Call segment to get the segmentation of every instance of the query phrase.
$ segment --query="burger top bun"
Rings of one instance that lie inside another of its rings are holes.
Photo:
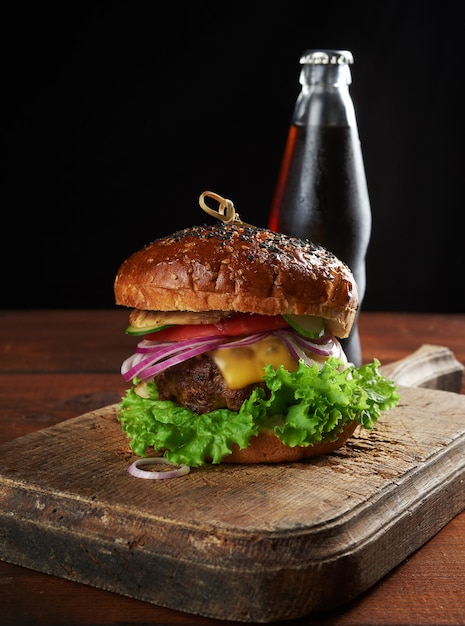
[[[243,224],[240,220],[226,223],[190,227],[154,241],[125,260],[117,272],[114,287],[116,304],[148,311],[192,311],[196,312],[217,311],[252,313],[268,315],[289,314],[318,316],[327,319],[326,328],[340,338],[347,337],[353,324],[358,304],[358,294],[353,275],[347,266],[326,249],[311,242]]]

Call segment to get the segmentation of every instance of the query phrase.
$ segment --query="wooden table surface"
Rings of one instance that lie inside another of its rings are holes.
[[[127,310],[90,311],[0,311],[0,444],[94,409],[118,402],[126,387],[119,373],[121,361],[132,352],[135,342],[123,333],[129,316]],[[451,521],[434,537],[384,578],[377,585],[345,607],[329,614],[307,617],[286,624],[313,624],[321,626],[452,625],[465,624],[465,511]],[[0,623],[5,626],[32,625],[36,626],[185,624],[211,626],[238,623],[209,619],[164,608],[23,568],[0,561]],[[361,313],[360,324],[364,361],[370,361],[376,356],[383,365],[404,358],[426,343],[449,347],[458,361],[465,364],[465,315],[382,313]]]

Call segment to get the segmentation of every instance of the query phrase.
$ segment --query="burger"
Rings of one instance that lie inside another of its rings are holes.
[[[135,352],[122,363],[121,373],[130,386],[119,406],[118,419],[134,453],[145,458],[152,449],[173,464],[195,467],[210,463],[262,463],[291,462],[331,452],[343,446],[358,425],[371,429],[382,412],[396,405],[399,398],[394,383],[380,375],[377,359],[357,369],[348,361],[338,340],[349,335],[358,307],[357,287],[350,269],[331,252],[314,243],[245,224],[236,216],[218,223],[190,227],[154,241],[124,260],[114,281],[115,304],[130,308],[128,334],[136,338]]]

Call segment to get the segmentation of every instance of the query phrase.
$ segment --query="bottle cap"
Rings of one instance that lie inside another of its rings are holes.
[[[340,65],[353,64],[353,56],[351,52],[347,50],[319,49],[312,49],[304,52],[300,59],[300,64],[323,65]]]

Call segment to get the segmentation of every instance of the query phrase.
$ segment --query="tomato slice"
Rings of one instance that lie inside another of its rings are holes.
[[[270,316],[255,314],[237,314],[231,317],[221,320],[220,324],[224,330],[224,334],[231,336],[246,335],[288,327],[288,322],[280,315],[274,316]]]
[[[191,339],[214,336],[223,334],[212,324],[196,324],[194,325],[174,325],[159,331],[148,334],[144,336],[144,339],[161,342],[168,341],[181,341]]]
[[[155,341],[179,341],[210,336],[231,336],[250,335],[256,333],[264,332],[287,327],[288,323],[280,315],[274,316],[270,316],[255,314],[244,314],[240,313],[214,324],[174,325],[156,332],[145,335],[144,339]]]

